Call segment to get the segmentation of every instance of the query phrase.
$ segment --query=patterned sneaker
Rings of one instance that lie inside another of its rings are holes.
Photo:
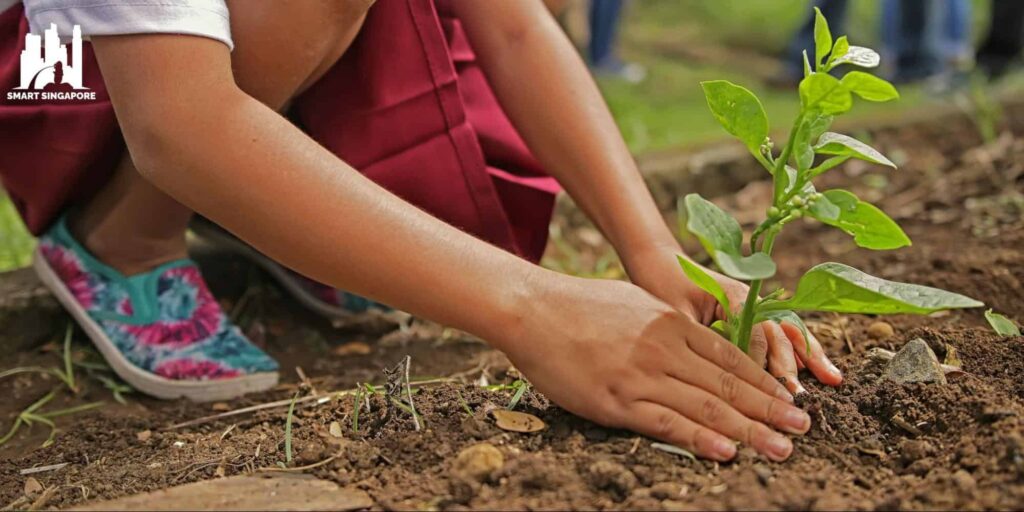
[[[32,264],[42,281],[79,323],[116,373],[125,381],[146,394],[165,399],[185,397],[195,401],[224,400],[275,386],[278,380],[277,363],[253,344],[231,323],[209,291],[196,265],[188,258],[167,263],[147,273],[127,277],[96,259],[71,236],[63,216],[39,241]]]
[[[302,305],[324,317],[336,320],[348,320],[356,314],[374,310],[386,312],[391,311],[390,307],[360,296],[315,281],[282,266],[206,219],[195,217],[190,226],[191,230],[198,236],[211,243],[241,255],[263,268],[290,294]]]

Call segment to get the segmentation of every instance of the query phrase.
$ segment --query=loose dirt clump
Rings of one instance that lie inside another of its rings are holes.
[[[485,389],[476,384],[510,384],[519,377],[504,359],[474,339],[426,324],[370,330],[330,326],[290,305],[262,276],[234,260],[210,256],[203,264],[216,269],[215,289],[229,311],[239,306],[242,326],[289,368],[300,366],[319,392],[356,388],[357,383],[384,383],[382,371],[411,354],[411,379],[433,381],[414,386],[413,400],[423,425],[417,432],[411,414],[395,407],[386,423],[375,422],[386,406],[383,396],[361,397],[359,430],[354,429],[355,397],[351,394],[323,402],[297,405],[292,425],[294,460],[288,467],[368,494],[378,509],[821,509],[1021,509],[1024,500],[1024,338],[997,336],[986,326],[981,310],[917,317],[812,315],[807,322],[847,377],[842,387],[828,388],[803,375],[808,392],[797,399],[814,419],[809,434],[796,438],[793,458],[774,464],[743,448],[733,463],[717,464],[662,451],[632,433],[600,427],[563,411],[530,391],[515,409],[535,415],[546,427],[534,433],[507,432],[496,426],[491,411],[509,406],[514,389]],[[905,228],[915,245],[896,252],[855,251],[846,235],[810,223],[796,226],[776,243],[800,249],[781,251],[779,284],[788,285],[813,263],[833,258],[884,278],[935,286],[972,296],[1018,321],[1024,319],[1024,138],[1007,135],[981,145],[968,118],[954,117],[931,123],[875,132],[873,143],[889,155],[905,154],[906,164],[894,173],[850,166],[829,176],[820,189],[843,186],[891,213]],[[285,458],[285,406],[174,429],[169,425],[246,406],[289,399],[300,386],[298,377],[286,375],[291,380],[280,388],[224,405],[161,402],[130,394],[127,406],[112,403],[108,390],[87,379],[79,395],[64,405],[105,399],[105,407],[61,419],[55,444],[37,449],[46,436],[44,429],[25,430],[0,450],[0,506],[24,497],[27,478],[21,469],[67,462],[67,466],[31,475],[43,489],[53,488],[47,507],[64,507],[232,475],[279,471]],[[894,351],[919,337],[942,363],[954,349],[961,371],[946,374],[947,383],[897,383],[882,378],[886,362],[868,355],[874,347]],[[65,324],[57,321],[53,332],[4,330],[0,342],[12,348],[9,365],[52,365],[55,355],[42,342],[57,339]],[[35,374],[3,381],[7,395],[0,411],[6,420],[46,392],[54,383]],[[734,213],[758,206],[756,185],[739,196],[715,199]],[[608,248],[599,239],[579,244],[580,261],[598,261]],[[565,216],[556,223],[570,242],[580,239],[574,231],[590,228]],[[54,314],[44,299],[34,298],[14,307]],[[601,272],[613,274],[614,265],[604,261]],[[1006,118],[1024,119],[1019,107]],[[455,375],[452,382],[432,378]]]

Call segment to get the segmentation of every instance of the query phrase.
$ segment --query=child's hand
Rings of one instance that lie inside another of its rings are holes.
[[[559,276],[532,298],[517,326],[511,328],[498,344],[538,390],[567,410],[608,426],[627,428],[673,444],[715,460],[729,460],[737,453],[733,440],[741,441],[776,461],[786,459],[792,451],[791,441],[768,426],[801,435],[811,426],[807,413],[791,405],[792,398],[785,388],[732,345],[690,316],[664,303],[638,287],[629,283]]]
[[[813,336],[806,343],[801,332],[796,326],[786,323],[764,322],[754,327],[749,350],[749,357],[763,367],[767,358],[767,367],[773,376],[783,378],[790,392],[797,393],[805,391],[797,378],[799,362],[800,367],[806,366],[823,384],[838,385],[842,380],[841,372],[836,368],[824,353],[820,344]],[[656,255],[633,259],[629,272],[634,281],[655,295],[681,311],[689,313],[705,325],[724,317],[722,309],[715,299],[688,280],[682,273],[676,260],[679,248],[662,250]],[[725,290],[733,309],[737,313],[741,310],[748,291],[747,285],[709,269],[705,269]],[[810,353],[806,352],[809,341]]]

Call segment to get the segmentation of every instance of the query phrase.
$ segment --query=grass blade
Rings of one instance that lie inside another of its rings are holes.
[[[294,415],[294,408],[300,392],[298,390],[293,397],[287,413],[285,429],[285,445],[286,463],[291,463],[293,457],[292,450],[292,426]]]

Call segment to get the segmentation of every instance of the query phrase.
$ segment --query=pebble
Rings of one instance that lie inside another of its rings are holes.
[[[869,325],[867,332],[870,337],[879,340],[885,340],[895,335],[893,325],[883,321],[878,321]]]
[[[682,487],[680,484],[673,482],[661,482],[652,486],[649,491],[651,496],[660,500],[671,499],[675,499],[680,497],[682,492]]]
[[[941,384],[947,384],[947,379],[935,354],[924,340],[917,338],[908,343],[896,353],[883,369],[882,378],[899,383],[935,382]]]
[[[772,478],[773,474],[770,468],[763,464],[756,464],[751,468],[757,476],[761,484],[767,486]]]
[[[601,460],[590,465],[588,469],[591,483],[598,489],[602,489],[609,490],[621,497],[627,496],[637,485],[637,479],[634,474],[621,464],[607,460]]]
[[[147,429],[136,433],[136,437],[139,442],[145,442],[152,438],[152,431]]]
[[[973,490],[976,486],[976,482],[973,476],[968,472],[962,469],[955,472],[952,476],[952,481],[960,491],[968,491]]]
[[[470,477],[476,481],[481,482],[489,480],[503,468],[505,461],[502,452],[489,443],[479,443],[463,449],[456,458],[454,472],[463,475]]]

